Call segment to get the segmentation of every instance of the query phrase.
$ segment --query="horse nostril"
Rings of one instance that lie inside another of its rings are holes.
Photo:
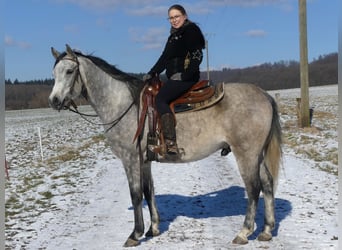
[[[53,108],[57,108],[60,104],[62,102],[60,102],[58,97],[54,97],[51,99],[49,99],[50,104]]]

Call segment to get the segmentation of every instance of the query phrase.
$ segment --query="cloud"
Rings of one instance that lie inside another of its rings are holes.
[[[18,41],[14,40],[11,36],[7,35],[5,35],[5,39],[4,41],[6,46],[18,47],[22,49],[30,49],[32,47],[30,43],[22,41]]]
[[[100,28],[106,31],[111,31],[112,29],[111,24],[107,19],[103,18],[98,18],[96,21],[96,25]]]
[[[271,6],[282,9],[282,10],[287,12],[289,11],[293,11],[294,7],[294,4],[297,5],[297,2],[294,0],[213,0],[203,1],[202,4],[210,5],[214,8],[225,6],[225,7],[229,6],[247,8],[255,8],[260,7]]]
[[[211,0],[207,2],[214,5],[227,5],[231,6],[250,7],[254,7],[270,5],[285,5],[289,4],[290,0]]]
[[[83,8],[93,11],[103,11],[108,12],[123,11],[129,15],[138,16],[166,16],[167,10],[172,4],[170,1],[160,0],[88,0],[48,0],[51,2],[58,4],[68,4],[77,5]],[[250,8],[265,6],[273,6],[282,9],[286,11],[290,11],[294,9],[293,5],[296,0],[199,0],[199,1],[187,3],[182,3],[189,15],[196,14],[207,14],[213,12],[217,8],[233,6],[237,7]]]
[[[111,12],[115,11],[122,10],[131,15],[140,16],[147,16],[151,15],[158,16],[166,16],[168,8],[173,4],[171,2],[163,0],[116,0],[49,0],[56,4],[70,4],[77,5],[83,8],[98,11],[109,11]],[[182,4],[189,13],[196,14],[205,14],[211,12],[211,1],[199,1],[195,3],[186,3]],[[215,1],[219,4],[222,1]]]
[[[267,34],[267,32],[263,30],[257,29],[252,29],[254,30],[250,30],[244,33],[246,36],[251,37],[265,37]]]
[[[62,4],[67,3],[77,5],[88,9],[104,11],[112,11],[116,10],[120,8],[128,8],[136,6],[145,6],[147,5],[156,3],[162,1],[154,0],[124,0],[126,1],[118,0],[50,0],[50,1],[58,4]]]
[[[78,25],[72,24],[68,24],[70,25],[66,25],[64,28],[64,31],[68,33],[70,33],[76,35],[80,33],[80,29]]]
[[[127,13],[132,15],[139,16],[152,16],[150,15],[157,16],[166,16],[167,14],[168,9],[171,5],[157,5],[156,3],[152,5],[146,5],[143,7],[139,7],[132,9],[127,10]],[[210,7],[207,2],[197,2],[199,3],[191,4],[182,4],[186,10],[188,14],[207,14],[212,12],[211,8]]]
[[[11,37],[7,35],[5,37],[5,45],[10,46],[15,46],[15,42],[12,37]]]
[[[138,8],[127,10],[127,13],[136,16],[152,16],[150,15],[159,16],[166,15],[168,8],[168,6],[146,6],[142,8]]]
[[[166,15],[167,10],[171,5],[170,1],[160,0],[86,0],[49,0],[52,2],[58,4],[71,4],[80,6],[80,7],[96,11],[107,11],[112,12],[121,10],[131,15],[140,16],[158,15],[159,16]],[[213,9],[222,7],[233,6],[249,8],[263,6],[274,6],[289,10],[293,9],[293,4],[294,0],[203,0],[190,3],[184,3],[182,4],[188,12],[190,14],[204,14],[211,13]]]
[[[72,4],[87,8],[92,9],[103,9],[103,10],[116,8],[120,3],[120,1],[114,0],[96,0],[98,1],[92,0],[52,0],[50,1],[59,4]]]
[[[157,49],[159,49],[163,47],[167,36],[168,35],[168,31],[164,28],[149,28],[146,32],[145,30],[141,30],[138,28],[132,28],[128,31],[131,35],[132,40],[137,43],[141,43],[144,50]]]

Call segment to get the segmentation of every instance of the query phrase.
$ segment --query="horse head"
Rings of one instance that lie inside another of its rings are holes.
[[[80,65],[77,54],[71,49],[69,45],[66,45],[66,52],[60,53],[52,47],[51,50],[52,54],[56,60],[53,70],[53,74],[55,82],[51,93],[49,97],[49,103],[51,107],[57,110],[60,110],[68,107],[74,103],[73,100],[81,95],[83,90],[83,83],[80,71]]]

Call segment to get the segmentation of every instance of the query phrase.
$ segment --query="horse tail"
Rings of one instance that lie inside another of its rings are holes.
[[[281,164],[282,154],[282,134],[279,117],[277,104],[273,98],[273,97],[266,93],[267,96],[272,106],[273,111],[272,118],[271,128],[264,147],[264,163],[269,171],[273,178],[273,186],[275,192],[278,180],[279,169]]]

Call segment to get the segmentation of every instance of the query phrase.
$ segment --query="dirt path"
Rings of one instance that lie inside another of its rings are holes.
[[[141,245],[136,249],[337,249],[337,241],[333,239],[337,234],[337,199],[332,198],[323,201],[321,197],[330,192],[337,194],[337,179],[325,174],[320,174],[303,161],[290,156],[286,157],[286,161],[290,166],[281,177],[276,200],[276,208],[277,226],[274,239],[270,242],[259,242],[255,239],[263,223],[262,198],[259,206],[256,224],[258,228],[247,246],[237,246],[230,243],[242,225],[246,206],[246,200],[241,178],[238,174],[233,155],[222,159],[218,153],[200,162],[179,165],[155,164],[154,171],[157,199],[161,217],[161,235],[152,239],[143,239]],[[28,249],[36,249],[40,247],[52,249],[120,249],[133,228],[132,215],[127,184],[123,171],[118,161],[114,160],[106,161],[99,160],[96,166],[99,170],[90,186],[78,196],[77,206],[67,208],[56,213],[50,221],[46,224],[37,223],[40,232],[38,239],[30,244]],[[144,211],[147,229],[149,221],[146,205]],[[303,190],[303,185],[310,187],[307,191]],[[228,163],[229,168],[221,167]],[[326,189],[318,188],[322,184]],[[299,167],[304,171],[297,171]]]

